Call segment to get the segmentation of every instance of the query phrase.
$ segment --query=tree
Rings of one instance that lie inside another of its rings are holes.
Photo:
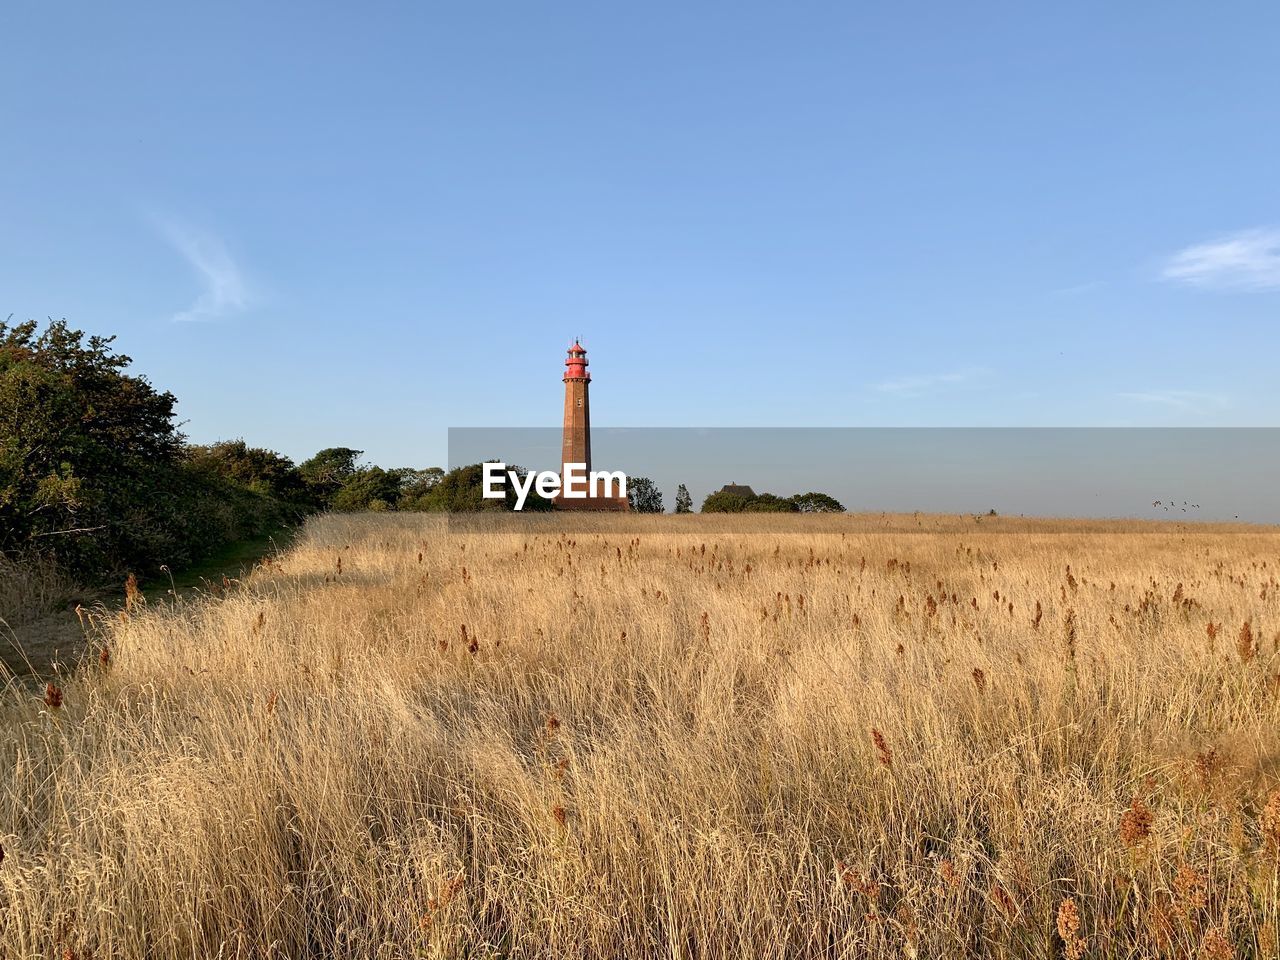
[[[175,421],[175,397],[129,371],[131,358],[115,351],[112,337],[88,336],[62,321],[50,321],[43,330],[30,321],[15,325],[0,322],[0,553],[46,556],[78,578],[97,581],[129,571],[144,574],[164,563],[177,569],[228,542],[261,536],[299,518],[309,506],[302,482],[287,457],[236,441],[187,448]]]
[[[500,503],[483,499],[483,464],[474,464],[449,470],[422,500],[421,509],[444,512],[475,512],[488,509],[501,509]]]
[[[784,513],[795,512],[818,513],[843,512],[845,508],[838,501],[826,494],[814,492],[783,498],[767,492],[751,496],[720,490],[708,496],[701,507],[703,513],[731,512],[771,512]]]
[[[357,470],[347,478],[331,500],[332,509],[347,512],[366,510],[386,510],[395,506],[399,500],[401,481],[395,473],[374,466]]]
[[[184,452],[187,463],[197,470],[207,470],[222,478],[256,491],[292,499],[300,498],[305,492],[305,485],[297,468],[289,458],[269,449],[248,446],[243,438],[206,445],[188,445]]]
[[[437,512],[462,513],[509,510],[514,510],[516,494],[511,484],[506,485],[504,499],[487,499],[483,497],[483,464],[477,463],[453,469],[443,474],[425,495],[417,499],[412,509]],[[552,503],[531,490],[523,506],[523,512],[540,512],[552,509]],[[506,470],[515,471],[522,480],[529,474],[526,469],[517,465],[507,464]],[[501,462],[496,457],[491,462]]]
[[[651,479],[644,477],[629,477],[627,494],[632,512],[639,513],[663,513],[665,508],[662,494]]]
[[[0,322],[0,550],[19,550],[38,546],[76,569],[114,567],[128,562],[154,526],[180,456],[182,438],[174,421],[175,396],[156,390],[145,378],[126,373],[131,358],[112,349],[113,337],[88,336],[63,321],[50,321],[42,333],[34,320],[14,325]]]
[[[818,492],[811,492],[803,494],[797,494],[789,499],[798,511],[804,513],[832,513],[845,512],[845,507],[838,501],[829,495]]]
[[[762,493],[749,499],[744,509],[745,512],[759,512],[782,513],[797,512],[797,507],[791,500],[782,498],[770,493]]]
[[[298,466],[299,473],[315,501],[322,506],[327,506],[345,482],[357,471],[359,458],[363,455],[363,451],[347,448],[325,448]]]
[[[745,511],[751,502],[752,498],[722,491],[718,491],[708,495],[704,500],[701,509],[701,513],[736,513]]]
[[[692,512],[692,498],[685,484],[681,483],[678,487],[675,502],[675,513],[679,514]]]
[[[407,468],[399,468],[389,471],[400,478],[400,493],[397,509],[409,511],[426,510],[425,499],[446,474],[442,467],[430,467],[425,469]]]

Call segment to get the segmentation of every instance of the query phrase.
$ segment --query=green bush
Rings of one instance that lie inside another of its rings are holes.
[[[400,499],[401,479],[396,473],[374,466],[359,469],[346,478],[333,497],[330,505],[333,510],[348,512],[371,509],[387,510]],[[373,503],[380,503],[382,507],[374,508]]]
[[[785,513],[844,512],[845,507],[827,494],[812,492],[784,498],[766,492],[750,497],[724,491],[718,491],[705,498],[702,507],[702,513],[771,512]]]
[[[791,513],[799,511],[792,499],[785,499],[769,493],[763,493],[749,500],[745,508],[745,512]]]
[[[301,517],[308,507],[305,485],[288,458],[235,441],[188,448],[175,422],[173,394],[156,390],[145,378],[127,373],[131,358],[114,351],[111,337],[88,336],[60,321],[51,321],[42,332],[34,322],[0,326],[0,555],[47,558],[84,581],[190,563],[230,541],[252,538]]]
[[[733,513],[744,512],[752,501],[752,499],[741,495],[718,491],[708,495],[704,500],[701,509],[702,513]]]
[[[414,499],[412,507],[401,508],[433,512],[467,513],[492,511],[513,510],[516,500],[516,493],[508,486],[504,499],[484,499],[483,494],[483,464],[476,463],[451,470],[441,476],[426,493]],[[539,512],[551,510],[553,506],[551,502],[531,490],[523,507],[524,512]],[[522,478],[528,474],[523,468],[509,464],[507,469],[515,470]]]

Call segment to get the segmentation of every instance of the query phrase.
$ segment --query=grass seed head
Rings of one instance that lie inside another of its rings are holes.
[[[1259,827],[1266,847],[1280,859],[1280,788],[1276,788],[1270,795],[1259,816]]]
[[[1177,908],[1185,916],[1208,905],[1208,878],[1184,863],[1178,869],[1174,877],[1173,883],[1177,896]]]
[[[1056,922],[1057,930],[1063,946],[1063,954],[1070,960],[1081,960],[1087,949],[1087,943],[1079,934],[1081,922],[1078,906],[1074,898],[1068,897],[1061,901],[1057,913]]]
[[[1077,638],[1078,634],[1076,613],[1074,608],[1068,608],[1064,620],[1064,635],[1065,655],[1067,662],[1074,662],[1076,656]]]
[[[1131,850],[1139,846],[1149,838],[1154,818],[1153,813],[1138,796],[1134,796],[1129,807],[1122,816],[1120,825],[1119,834],[1122,844]]]
[[[1241,661],[1247,663],[1252,660],[1257,651],[1256,643],[1250,621],[1245,619],[1239,632],[1237,640],[1237,651]]]
[[[892,769],[893,761],[893,757],[892,752],[882,732],[876,728],[872,728],[871,733],[871,737],[876,750],[878,759],[881,765],[888,769]]]
[[[1205,933],[1200,945],[1199,956],[1202,960],[1234,960],[1236,953],[1231,943],[1219,930],[1210,930]]]
[[[1008,918],[1015,916],[1018,911],[1015,901],[1003,885],[993,879],[990,887],[989,896],[991,900],[1001,912]]]
[[[124,584],[125,594],[125,610],[131,612],[141,603],[142,596],[136,575],[131,572],[127,577]]]

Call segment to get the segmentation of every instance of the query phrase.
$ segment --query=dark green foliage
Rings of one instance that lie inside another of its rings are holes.
[[[357,510],[401,509],[472,510],[509,508],[515,501],[481,501],[479,464],[446,474],[440,467],[387,469],[359,464],[362,451],[344,447],[326,448],[297,467],[285,456],[238,439],[203,445],[186,445],[174,419],[175,396],[126,371],[131,359],[114,351],[111,337],[88,336],[54,320],[41,331],[36,323],[0,324],[0,554],[48,557],[84,581],[115,577],[126,571],[153,572],[162,564],[178,570],[229,543],[262,537],[318,509]],[[525,510],[549,509],[550,504],[531,494]]]
[[[826,494],[813,492],[782,498],[769,493],[761,493],[751,498],[722,490],[711,494],[704,500],[702,507],[703,513],[769,512],[790,513],[844,512],[844,508],[838,501]]]
[[[735,494],[718,491],[708,495],[704,500],[701,509],[702,513],[733,513],[744,512],[753,499]]]
[[[798,511],[796,504],[790,499],[781,498],[769,493],[762,493],[749,500],[745,508],[745,512],[789,513]]]
[[[185,449],[186,462],[194,469],[214,474],[223,479],[251,490],[291,501],[305,501],[309,492],[298,469],[289,458],[265,448],[250,447],[241,439],[205,445],[188,445]]]
[[[429,494],[444,476],[445,472],[441,467],[430,467],[425,469],[405,468],[398,468],[392,472],[400,477],[400,498],[396,507],[401,510],[413,511],[426,509],[424,505]]]
[[[297,473],[311,503],[318,509],[330,509],[346,512],[365,510],[393,510],[422,511],[440,509],[436,504],[444,493],[432,497],[432,492],[446,474],[441,467],[418,468],[406,467],[387,469],[358,462],[363,452],[352,448],[336,447],[323,450],[298,466]]]
[[[43,555],[84,579],[185,564],[225,542],[260,535],[300,515],[301,507],[284,501],[303,489],[288,460],[270,452],[247,447],[242,441],[186,449],[174,421],[174,395],[156,390],[146,379],[126,372],[131,359],[114,351],[111,337],[88,336],[60,321],[51,321],[41,332],[36,323],[0,324],[0,551],[18,556]]]
[[[172,472],[167,489],[152,491],[150,508],[136,511],[137,529],[147,534],[147,539],[135,538],[133,556],[118,567],[139,572],[153,571],[162,563],[179,570],[227,544],[260,537],[300,521],[307,511],[305,507],[182,464]]]
[[[183,441],[173,422],[174,395],[157,391],[143,378],[124,373],[131,360],[111,349],[112,337],[85,336],[62,321],[51,321],[42,333],[33,320],[16,325],[0,324],[0,551],[40,550],[77,569],[113,567],[146,549],[163,523],[164,505],[148,502],[170,488]]]
[[[631,510],[636,513],[664,513],[664,508],[663,496],[652,480],[646,477],[628,477],[628,488],[627,493]]]
[[[414,467],[398,467],[390,472],[399,478],[399,497],[395,507],[404,511],[425,511],[429,495],[445,474],[442,467],[426,467],[426,470],[418,470]]]
[[[402,484],[402,476],[396,471],[388,471],[376,466],[360,468],[347,477],[333,497],[330,504],[331,508],[338,511],[387,510],[398,506]]]
[[[678,485],[675,501],[675,513],[679,514],[692,513],[692,498],[685,484]]]
[[[442,474],[422,496],[415,498],[415,505],[412,509],[435,512],[465,513],[491,511],[513,510],[517,496],[508,484],[505,500],[487,499],[483,498],[483,464],[477,463],[454,469]],[[546,511],[552,508],[552,503],[531,490],[523,507],[524,512]],[[515,465],[507,464],[507,470],[514,470],[523,478],[527,475],[527,471]]]
[[[828,513],[845,512],[844,506],[834,498],[826,494],[818,492],[811,492],[803,494],[797,494],[789,499],[801,513]]]
[[[363,451],[342,447],[323,449],[297,467],[300,476],[317,504],[327,506],[346,481],[356,473],[359,459]]]
[[[482,495],[482,467],[479,463],[447,471],[421,500],[421,509],[434,512],[475,512],[483,510],[501,510],[503,505],[498,501],[485,500]]]

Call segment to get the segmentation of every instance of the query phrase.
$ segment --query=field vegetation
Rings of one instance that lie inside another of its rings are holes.
[[[313,517],[292,549],[212,594],[160,605],[131,590],[125,611],[88,616],[86,660],[74,677],[36,689],[10,681],[0,720],[0,957],[253,957],[1276,957],[1280,914],[1280,533],[1267,528],[868,516],[701,517],[485,516],[463,526],[442,515],[383,513]]]

